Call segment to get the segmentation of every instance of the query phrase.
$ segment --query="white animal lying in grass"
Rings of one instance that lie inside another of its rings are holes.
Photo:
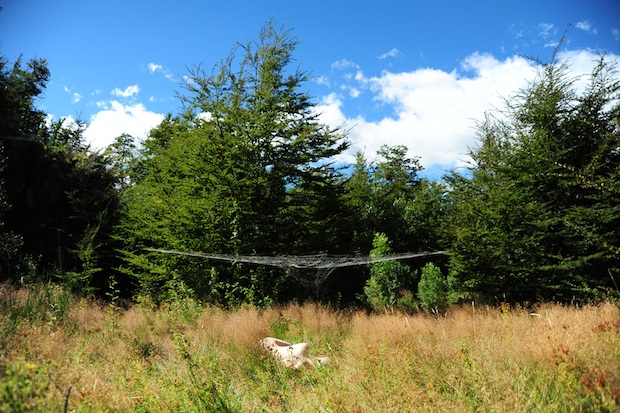
[[[317,367],[329,364],[329,357],[321,357],[313,359],[309,358],[306,354],[310,346],[308,343],[302,343],[294,344],[272,337],[268,337],[261,340],[260,344],[277,358],[281,360],[285,366],[297,369],[306,364],[307,364]]]

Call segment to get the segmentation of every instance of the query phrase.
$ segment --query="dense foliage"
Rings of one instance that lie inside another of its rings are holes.
[[[13,280],[39,281],[52,275],[59,281],[84,291],[106,287],[109,273],[96,275],[102,268],[114,262],[111,235],[118,209],[118,195],[115,189],[116,178],[108,169],[102,155],[91,151],[83,142],[84,124],[79,122],[66,125],[64,120],[50,121],[41,110],[35,109],[35,100],[42,92],[50,75],[45,60],[33,59],[25,67],[19,58],[11,67],[5,59],[0,59],[0,134],[3,149],[2,190],[3,197],[0,253],[1,257],[0,272],[3,277]]]
[[[428,311],[437,314],[443,313],[447,307],[448,301],[449,286],[446,277],[442,274],[441,269],[436,266],[432,263],[427,263],[422,269],[420,279],[418,286],[418,291],[417,295],[420,300],[421,306]]]
[[[182,96],[188,110],[181,116],[168,118],[151,133],[142,150],[133,186],[126,192],[125,236],[133,250],[127,253],[135,274],[149,291],[157,291],[174,275],[201,295],[219,302],[271,302],[284,289],[286,274],[281,270],[227,265],[178,257],[163,257],[159,254],[144,255],[142,247],[162,247],[185,251],[201,251],[210,253],[271,255],[275,254],[332,253],[346,249],[346,239],[341,238],[347,217],[341,197],[343,177],[328,161],[348,147],[343,134],[319,123],[308,95],[298,91],[308,75],[298,69],[290,74],[284,70],[293,62],[292,53],[297,43],[287,32],[278,32],[269,24],[261,33],[259,42],[237,47],[228,59],[216,66],[212,75],[199,68],[195,69],[186,85],[188,95]]]
[[[489,113],[478,125],[479,146],[471,150],[472,166],[466,174],[451,173],[441,182],[420,178],[420,159],[408,156],[408,148],[383,146],[372,159],[359,152],[353,165],[335,163],[349,146],[345,131],[321,124],[313,98],[302,90],[310,75],[295,65],[296,37],[269,21],[260,32],[259,40],[237,45],[228,57],[209,70],[195,66],[179,96],[185,107],[180,114],[169,114],[139,146],[130,135],[122,135],[103,153],[94,152],[83,142],[84,123],[51,120],[35,106],[50,76],[45,60],[0,62],[0,277],[12,281],[32,282],[50,279],[102,297],[149,296],[156,301],[187,296],[231,307],[247,303],[263,306],[311,297],[346,304],[359,299],[373,308],[417,308],[416,296],[423,307],[440,313],[448,297],[491,301],[598,300],[619,292],[616,282],[620,268],[620,124],[620,95],[616,64],[601,56],[584,91],[569,75],[567,64],[554,56],[549,63],[536,63],[540,73],[530,86],[509,99],[503,112]],[[145,248],[237,255],[352,254],[450,250],[449,259],[436,259],[433,266],[421,259],[334,270],[327,281],[301,271],[151,252]]]
[[[399,293],[409,279],[412,278],[411,271],[408,266],[396,260],[384,261],[371,264],[370,277],[367,281],[364,287],[364,292],[366,300],[371,307],[375,309],[385,309],[393,307],[397,301]],[[373,248],[370,252],[370,257],[375,258],[391,254],[391,248],[386,234],[376,233],[373,243]]]
[[[620,266],[620,194],[618,185],[620,168],[620,131],[618,121],[620,114],[620,88],[614,66],[602,57],[591,76],[588,87],[580,94],[576,88],[576,79],[569,79],[567,63],[555,60],[539,67],[539,78],[510,101],[501,117],[488,116],[479,126],[480,147],[470,152],[475,164],[471,171],[471,177],[453,176],[450,181],[454,189],[450,192],[456,206],[453,251],[451,265],[462,285],[467,291],[498,300],[562,300],[594,298],[612,289]]]

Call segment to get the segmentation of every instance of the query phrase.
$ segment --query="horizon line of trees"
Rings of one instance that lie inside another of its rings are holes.
[[[0,61],[0,279],[12,282],[58,282],[79,293],[105,297],[150,296],[155,302],[182,295],[229,307],[247,303],[262,306],[310,298],[348,305],[365,303],[375,308],[418,305],[437,312],[449,300],[475,299],[488,302],[589,301],[617,298],[620,263],[620,100],[617,63],[601,55],[584,91],[578,91],[566,63],[553,54],[549,62],[537,62],[538,76],[527,88],[506,99],[504,110],[487,114],[477,125],[478,146],[470,149],[471,166],[466,174],[448,171],[441,182],[419,177],[420,159],[408,157],[405,146],[382,146],[375,161],[358,152],[352,165],[335,165],[332,160],[350,147],[344,130],[321,124],[314,101],[302,88],[310,75],[295,64],[296,37],[271,21],[262,28],[257,40],[235,45],[230,55],[208,70],[198,66],[191,70],[183,90],[178,93],[184,109],[176,115],[169,114],[139,147],[130,135],[121,135],[105,151],[95,152],[83,141],[84,123],[67,125],[61,120],[50,123],[35,103],[51,77],[45,59]],[[237,255],[374,254],[415,251],[451,251],[446,257],[386,263],[338,269],[317,288],[307,287],[315,275],[293,270],[156,253],[145,248]]]

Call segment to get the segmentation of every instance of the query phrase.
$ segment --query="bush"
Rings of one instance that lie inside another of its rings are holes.
[[[422,307],[428,311],[437,314],[443,313],[447,309],[449,290],[447,280],[443,275],[440,268],[431,263],[427,263],[421,270],[421,277],[418,286],[418,291],[417,295],[421,302]]]
[[[46,398],[50,384],[46,369],[22,358],[18,358],[7,365],[4,373],[0,378],[0,413],[9,412],[15,412],[44,411],[48,408],[52,409],[52,400]]]
[[[410,277],[411,273],[407,266],[397,261],[385,261],[371,264],[370,276],[364,288],[364,293],[368,304],[374,309],[384,309],[392,307],[396,302],[399,290],[402,288],[404,280]],[[386,235],[377,233],[373,241],[373,249],[370,254],[371,258],[379,257],[391,253],[391,249],[389,245],[389,241]]]

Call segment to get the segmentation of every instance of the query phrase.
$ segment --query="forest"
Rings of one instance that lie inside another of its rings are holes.
[[[617,80],[617,63],[601,55],[583,91],[569,75],[568,64],[554,53],[548,61],[535,61],[538,76],[524,89],[504,98],[505,105],[477,121],[469,168],[464,171],[447,171],[440,181],[421,177],[421,159],[407,155],[416,148],[384,146],[375,154],[357,153],[352,165],[335,161],[351,147],[346,130],[321,124],[314,97],[303,91],[311,76],[294,58],[299,41],[291,32],[266,23],[256,39],[235,45],[230,54],[212,67],[194,66],[178,95],[183,109],[166,117],[143,141],[122,134],[105,151],[93,151],[84,140],[85,122],[51,121],[37,105],[52,75],[44,59],[0,59],[0,281],[14,286],[54,283],[76,294],[120,303],[148,299],[158,303],[185,297],[224,308],[263,307],[313,300],[342,307],[357,306],[378,310],[394,308],[440,312],[451,303],[593,303],[620,298],[620,85]],[[296,256],[320,254],[371,258],[403,253],[446,252],[426,257],[386,261],[333,269],[325,280],[316,271],[164,253],[156,250],[196,252],[214,256]]]

